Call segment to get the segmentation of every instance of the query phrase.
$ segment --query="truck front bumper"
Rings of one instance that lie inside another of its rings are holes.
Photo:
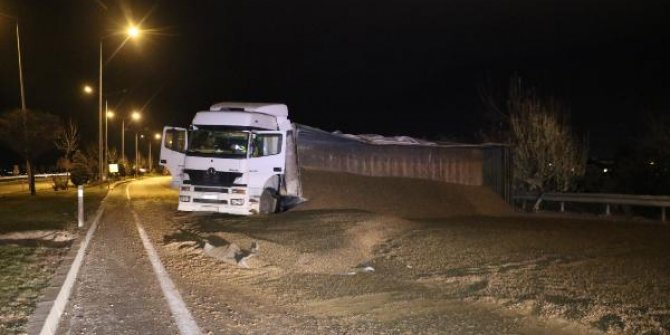
[[[250,215],[258,213],[258,199],[249,197],[247,188],[239,186],[229,187],[199,186],[195,185],[184,185],[180,188],[178,208],[179,211],[196,211],[225,213],[239,215]]]

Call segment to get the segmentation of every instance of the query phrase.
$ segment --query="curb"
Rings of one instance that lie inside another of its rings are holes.
[[[104,211],[104,205],[111,191],[118,185],[134,181],[134,179],[115,182],[110,185],[109,191],[101,201],[99,206],[95,213],[93,219],[87,222],[88,228],[85,234],[83,230],[79,232],[78,237],[73,243],[61,263],[56,270],[53,276],[49,281],[49,285],[45,289],[26,325],[26,333],[31,335],[44,334],[55,334],[62,314],[69,299],[79,268],[82,264],[88,242],[93,237],[94,230]],[[81,258],[78,265],[75,264],[75,258]],[[84,237],[84,241],[88,240],[84,246],[82,246],[82,237]]]

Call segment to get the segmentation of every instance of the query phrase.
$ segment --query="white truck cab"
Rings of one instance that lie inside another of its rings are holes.
[[[179,198],[178,211],[210,211],[243,215],[274,212],[278,209],[280,193],[285,184],[287,141],[292,135],[292,125],[288,118],[287,106],[282,104],[222,102],[212,105],[209,111],[197,112],[189,129],[168,126],[164,128],[160,159],[160,164],[168,168],[173,178],[172,185],[179,188]]]

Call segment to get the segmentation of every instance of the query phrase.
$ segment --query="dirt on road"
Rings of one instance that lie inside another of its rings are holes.
[[[169,188],[169,180],[154,178],[128,185],[132,204],[182,296],[203,332],[215,334],[645,334],[669,334],[670,330],[670,229],[667,225],[517,215],[491,192],[483,188],[365,177],[306,171],[306,194],[310,201],[288,212],[276,215],[243,217],[208,213],[176,212],[177,191]],[[101,230],[123,219],[120,211],[101,224]],[[135,259],[133,247],[116,253]],[[422,185],[433,200],[420,199]],[[205,253],[207,247],[220,249],[223,253]],[[233,250],[233,261],[219,258]],[[125,261],[111,263],[123,270]],[[126,205],[116,204],[118,212]],[[84,287],[95,287],[93,280]]]
[[[617,222],[517,215],[490,191],[482,188],[389,178],[375,178],[310,171],[305,171],[306,194],[310,201],[287,213],[269,216],[241,217],[213,214],[175,213],[173,200],[145,207],[170,224],[162,232],[165,254],[174,260],[173,268],[193,290],[211,293],[204,303],[215,301],[217,296],[232,294],[235,298],[228,300],[232,315],[239,315],[239,333],[253,333],[270,325],[256,317],[286,326],[287,333],[381,333],[452,334],[469,333],[584,334],[588,333],[665,334],[670,333],[670,228],[659,224]],[[247,251],[255,241],[260,250],[245,262],[246,269],[203,255],[202,246],[211,241],[221,244],[232,243]],[[290,318],[265,313],[276,308]],[[237,304],[239,296],[257,305]],[[421,199],[422,189],[432,197]]]

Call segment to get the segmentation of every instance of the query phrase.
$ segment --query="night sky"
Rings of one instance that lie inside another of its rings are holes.
[[[474,141],[485,120],[477,89],[489,80],[502,88],[514,72],[536,84],[542,92],[558,96],[571,107],[575,128],[589,136],[593,155],[608,155],[636,129],[639,116],[647,112],[670,113],[670,5],[667,1],[529,1],[474,0],[298,1],[219,0],[215,1],[72,1],[16,0],[0,2],[0,12],[20,18],[27,102],[29,108],[47,111],[79,122],[87,140],[97,141],[97,98],[82,94],[83,83],[97,84],[99,37],[124,28],[128,21],[139,22],[150,32],[137,41],[129,41],[105,67],[104,91],[109,93],[110,108],[122,113],[144,106],[144,125],[155,132],[165,125],[188,125],[195,112],[219,101],[266,101],[287,103],[292,121],[329,130]],[[0,111],[10,110],[20,105],[13,22],[0,16]],[[105,39],[104,57],[109,57],[124,38],[113,36]],[[116,122],[110,124],[110,146],[118,146],[120,127]],[[1,147],[2,166],[17,158]]]

